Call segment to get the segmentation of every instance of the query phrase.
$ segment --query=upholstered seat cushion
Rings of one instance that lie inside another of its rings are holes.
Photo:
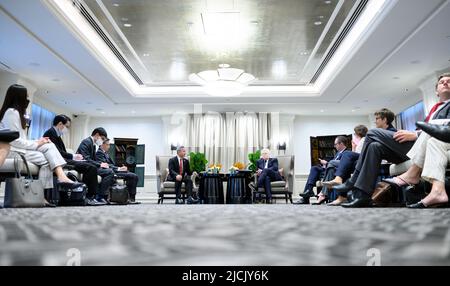
[[[5,162],[4,163],[0,168],[0,173],[13,173],[15,172],[14,163],[14,158],[6,158]],[[39,171],[39,167],[33,163],[27,162],[30,169],[31,174],[34,176],[38,175]],[[26,175],[27,171],[25,164],[23,164],[21,159],[19,159],[19,165],[21,169],[21,174]]]
[[[271,187],[284,187],[286,186],[286,182],[284,181],[273,181],[275,182],[271,182]]]
[[[171,181],[166,181],[163,183],[163,187],[166,188],[173,188],[174,190],[175,186],[175,182]],[[183,182],[181,187],[184,188],[185,185],[184,182]]]

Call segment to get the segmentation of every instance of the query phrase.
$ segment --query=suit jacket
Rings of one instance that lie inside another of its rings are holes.
[[[96,158],[96,149],[93,141],[91,137],[88,137],[81,142],[78,148],[76,153],[81,154],[87,162],[91,163],[97,167],[98,168],[100,167],[100,163]]]
[[[183,158],[183,174],[179,174],[179,161],[177,155],[169,160],[168,166],[169,170],[169,174],[168,179],[174,181],[176,180],[176,176],[178,175],[182,175],[183,179],[186,175],[192,175],[189,162],[186,158]]]
[[[450,119],[450,101],[445,104],[444,105],[440,110],[433,115],[432,119]]]
[[[48,137],[51,141],[57,148],[63,158],[67,160],[73,160],[73,155],[67,152],[65,145],[63,141],[59,135],[58,136],[57,132],[54,127],[52,127],[46,131],[43,136],[44,137]]]
[[[278,172],[278,159],[276,158],[270,158],[269,157],[268,166],[267,168],[272,170],[276,172]],[[257,169],[265,170],[265,160],[261,158],[257,162]]]
[[[106,163],[109,164],[110,168],[113,169],[114,173],[118,171],[118,167],[116,166],[114,161],[109,155],[109,153],[105,152],[103,149],[99,148],[98,149],[96,153],[96,160],[102,163]]]

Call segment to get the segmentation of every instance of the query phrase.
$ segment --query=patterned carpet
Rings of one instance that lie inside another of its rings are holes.
[[[450,209],[412,210],[398,208],[386,209],[345,209],[338,207],[282,205],[208,205],[140,204],[142,205],[29,209],[0,209],[0,265],[210,265],[364,265],[378,262],[382,265],[450,265]]]

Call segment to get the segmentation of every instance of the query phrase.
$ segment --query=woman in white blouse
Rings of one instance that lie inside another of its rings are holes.
[[[26,122],[25,115],[26,109],[30,102],[27,93],[27,89],[21,85],[14,84],[8,88],[4,102],[0,112],[0,121],[4,128],[19,132],[20,137],[10,143],[11,149],[10,157],[13,152],[22,153],[27,161],[40,166],[38,178],[42,181],[45,189],[53,188],[53,172],[55,172],[58,180],[58,184],[66,187],[73,188],[79,187],[83,183],[74,182],[66,176],[62,168],[66,163],[64,159],[60,154],[55,145],[47,138],[41,138],[35,141],[27,139],[26,130]]]

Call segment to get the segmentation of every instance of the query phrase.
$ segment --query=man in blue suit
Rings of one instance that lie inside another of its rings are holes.
[[[264,188],[266,193],[266,203],[270,204],[272,202],[271,183],[273,181],[278,181],[283,180],[281,176],[278,169],[278,160],[275,158],[270,158],[270,151],[267,149],[263,149],[261,152],[261,158],[257,161],[257,165],[258,187],[260,188]]]

